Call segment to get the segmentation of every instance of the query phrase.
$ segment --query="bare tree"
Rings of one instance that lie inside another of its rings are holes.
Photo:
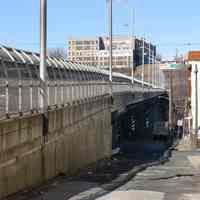
[[[48,55],[59,59],[66,59],[67,58],[67,54],[65,49],[63,48],[50,48],[52,49],[48,49]]]

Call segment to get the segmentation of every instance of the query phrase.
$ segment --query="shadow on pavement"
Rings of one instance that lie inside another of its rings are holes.
[[[61,200],[65,200],[78,194],[85,191],[95,187],[100,187],[104,184],[108,183],[120,176],[118,175],[124,174],[139,165],[152,162],[157,160],[163,155],[165,151],[168,147],[165,143],[150,141],[124,141],[121,147],[121,152],[117,155],[113,156],[112,158],[100,161],[94,165],[92,165],[85,169],[80,171],[76,176],[72,177],[61,176],[54,179],[50,181],[44,186],[34,190],[30,191],[25,191],[22,193],[18,194],[13,197],[7,198],[9,200],[37,200],[52,200],[57,199]]]

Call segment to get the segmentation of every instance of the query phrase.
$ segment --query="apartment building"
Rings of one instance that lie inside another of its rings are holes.
[[[113,68],[128,68],[133,66],[138,66],[142,64],[143,54],[143,45],[144,47],[144,63],[146,64],[153,63],[156,56],[156,47],[152,44],[145,42],[141,39],[127,37],[121,36],[117,36],[113,38]],[[70,38],[68,41],[68,61],[74,61],[94,66],[101,68],[109,68],[109,37],[98,37],[96,38]]]

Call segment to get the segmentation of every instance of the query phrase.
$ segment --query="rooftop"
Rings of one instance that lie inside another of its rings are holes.
[[[200,51],[190,51],[188,54],[188,61],[200,61]]]

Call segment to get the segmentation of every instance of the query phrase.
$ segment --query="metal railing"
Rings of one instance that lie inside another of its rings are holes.
[[[138,91],[147,92],[155,89],[153,85],[146,83],[142,84],[139,80],[135,79],[134,84],[131,83],[131,77],[118,73],[113,73],[113,81],[111,86],[109,79],[109,72],[92,67],[85,66],[77,63],[68,62],[63,60],[50,57],[47,57],[47,80],[44,84],[39,78],[39,54],[5,47],[0,47],[0,118],[8,118],[15,115],[29,114],[35,112],[40,112],[40,98],[41,87],[44,92],[46,104],[49,110],[56,107],[61,107],[97,97],[124,92],[133,92]]]
[[[0,118],[10,117],[14,115],[21,115],[29,113],[40,112],[39,102],[40,98],[39,91],[40,93],[40,87],[46,87],[46,102],[49,109],[71,105],[75,103],[94,98],[102,96],[109,95],[110,87],[110,83],[103,81],[82,81],[78,82],[60,81],[48,81],[45,86],[39,81],[34,80],[30,81],[22,80],[0,80]],[[126,92],[132,92],[141,91],[146,92],[156,89],[150,88],[144,88],[124,82],[112,82],[112,88],[113,94],[121,93]]]
[[[40,108],[39,104],[40,98],[39,92],[41,87],[45,87],[46,91],[46,102],[49,109],[52,109],[56,107],[61,107],[74,104],[74,103],[83,101],[102,96],[109,95],[110,87],[110,83],[103,81],[84,81],[80,82],[58,81],[48,81],[45,86],[39,81],[13,80],[0,80],[0,118],[10,117],[16,115],[21,115],[36,112],[40,112]],[[133,92],[134,88],[130,83],[120,83],[114,82],[112,85],[113,93]]]

